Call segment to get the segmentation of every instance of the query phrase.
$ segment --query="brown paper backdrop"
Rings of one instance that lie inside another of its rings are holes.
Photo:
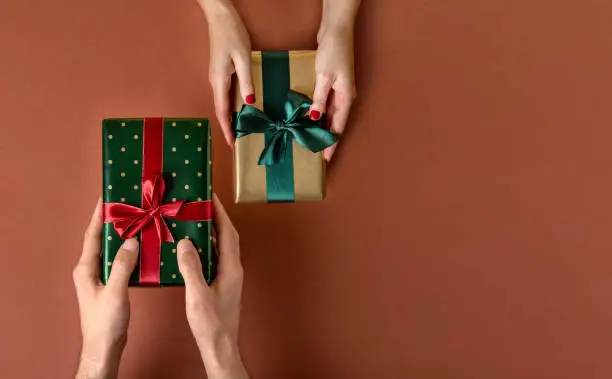
[[[612,3],[603,1],[365,0],[356,31],[358,96],[349,130],[330,173],[328,201],[316,204],[234,206],[231,202],[231,156],[215,123],[214,184],[241,233],[246,274],[241,339],[244,359],[254,378],[522,378],[612,378],[612,151]],[[1,203],[0,364],[3,378],[67,378],[73,374],[80,345],[77,308],[70,274],[80,252],[82,232],[100,190],[100,119],[112,116],[213,116],[212,97],[207,81],[208,53],[207,26],[195,0],[20,1],[4,0],[0,3],[0,194]],[[205,373],[184,317],[183,289],[131,290],[133,310],[129,341],[121,367],[120,378],[192,379]],[[314,49],[320,1],[236,0],[257,49]]]

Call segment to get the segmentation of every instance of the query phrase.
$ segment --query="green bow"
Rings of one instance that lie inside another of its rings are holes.
[[[285,116],[284,121],[272,120],[267,114],[252,106],[244,104],[237,116],[236,129],[237,138],[243,137],[250,134],[259,133],[273,132],[272,138],[268,140],[260,156],[258,164],[269,166],[285,161],[288,149],[292,149],[293,138],[298,144],[315,153],[321,151],[337,142],[339,136],[326,130],[321,126],[319,121],[315,121],[306,116],[312,103],[308,97],[295,91],[289,90],[284,104]]]

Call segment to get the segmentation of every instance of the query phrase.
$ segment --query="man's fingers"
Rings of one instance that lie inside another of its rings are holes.
[[[101,234],[102,226],[103,222],[102,217],[102,203],[101,198],[99,198],[88,227],[85,232],[82,254],[76,267],[73,274],[76,286],[95,286],[98,282],[100,262]]]
[[[207,285],[204,278],[202,270],[202,265],[200,259],[193,243],[188,239],[182,239],[178,244],[178,264],[180,272],[184,279],[187,288],[198,289],[206,287]]]
[[[310,109],[310,115],[311,119],[315,120],[319,120],[324,112],[328,97],[333,83],[333,79],[328,75],[322,74],[318,74],[316,78],[316,82],[315,89],[313,95],[313,103]]]
[[[239,236],[228,215],[218,197],[213,192],[213,203],[215,211],[215,223],[217,230],[217,236],[219,256],[218,271],[219,281],[222,281],[224,276],[233,276],[238,277],[242,275],[242,267],[240,259],[239,240]]]
[[[119,292],[127,289],[130,277],[136,265],[138,258],[138,252],[139,246],[138,241],[134,238],[130,238],[125,241],[119,250],[112,263],[112,267],[106,288],[110,291]]]
[[[246,104],[253,105],[255,102],[254,88],[252,83],[251,66],[251,60],[249,55],[245,52],[244,56],[238,56],[234,58],[234,65],[238,81],[240,92],[243,99]]]
[[[216,116],[220,124],[225,139],[229,146],[233,146],[234,140],[234,136],[231,125],[230,110],[230,97],[231,75],[219,74],[213,74],[210,79],[214,96],[215,110]]]
[[[213,193],[212,197],[215,216],[215,223],[219,233],[219,235],[223,235],[227,232],[235,232],[235,229],[223,205],[216,194],[217,193]]]
[[[101,241],[100,239],[103,222],[102,217],[102,203],[101,198],[99,198],[89,224],[85,232],[82,255],[79,263],[84,263],[88,266],[92,266],[99,265],[99,257],[101,245]],[[92,269],[96,269],[96,267],[92,267]]]
[[[226,255],[236,255],[236,257],[229,257],[229,259],[237,259],[239,263],[239,249],[237,248],[239,244],[239,236],[224,207],[215,193],[213,193],[213,203],[215,214],[215,223],[217,230],[217,238],[223,252],[221,253],[220,260],[224,260]]]

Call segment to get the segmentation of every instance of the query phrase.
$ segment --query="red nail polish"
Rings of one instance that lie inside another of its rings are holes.
[[[246,96],[245,100],[248,105],[253,105],[255,102],[255,96],[254,94],[250,94]]]
[[[319,120],[321,116],[320,112],[317,110],[311,110],[310,112],[310,116],[312,120]]]

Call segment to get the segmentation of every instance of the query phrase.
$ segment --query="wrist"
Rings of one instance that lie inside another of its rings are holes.
[[[201,7],[205,14],[206,18],[210,20],[216,16],[220,16],[227,15],[235,11],[232,2],[229,0],[198,0]]]
[[[121,356],[123,349],[123,344],[120,345],[122,346],[110,347],[84,346],[80,358],[76,379],[113,379],[117,377],[118,369]]]
[[[321,22],[317,38],[319,42],[327,35],[334,34],[352,34],[360,0],[345,1],[329,0],[324,0],[322,16]]]
[[[243,364],[237,344],[228,337],[223,337],[212,344],[208,344],[200,348],[201,354],[207,373],[208,379],[249,379]]]
[[[118,370],[118,359],[116,362],[108,361],[100,361],[82,354],[79,364],[76,376],[76,379],[113,379],[117,378]]]
[[[220,366],[212,368],[205,364],[208,379],[248,379],[248,374],[239,356],[237,359],[231,362],[227,362]]]
[[[349,39],[352,44],[353,33],[354,27],[354,19],[334,19],[332,20],[323,20],[318,31],[317,36],[317,40],[318,44],[320,44],[327,39],[341,39],[345,40]]]

